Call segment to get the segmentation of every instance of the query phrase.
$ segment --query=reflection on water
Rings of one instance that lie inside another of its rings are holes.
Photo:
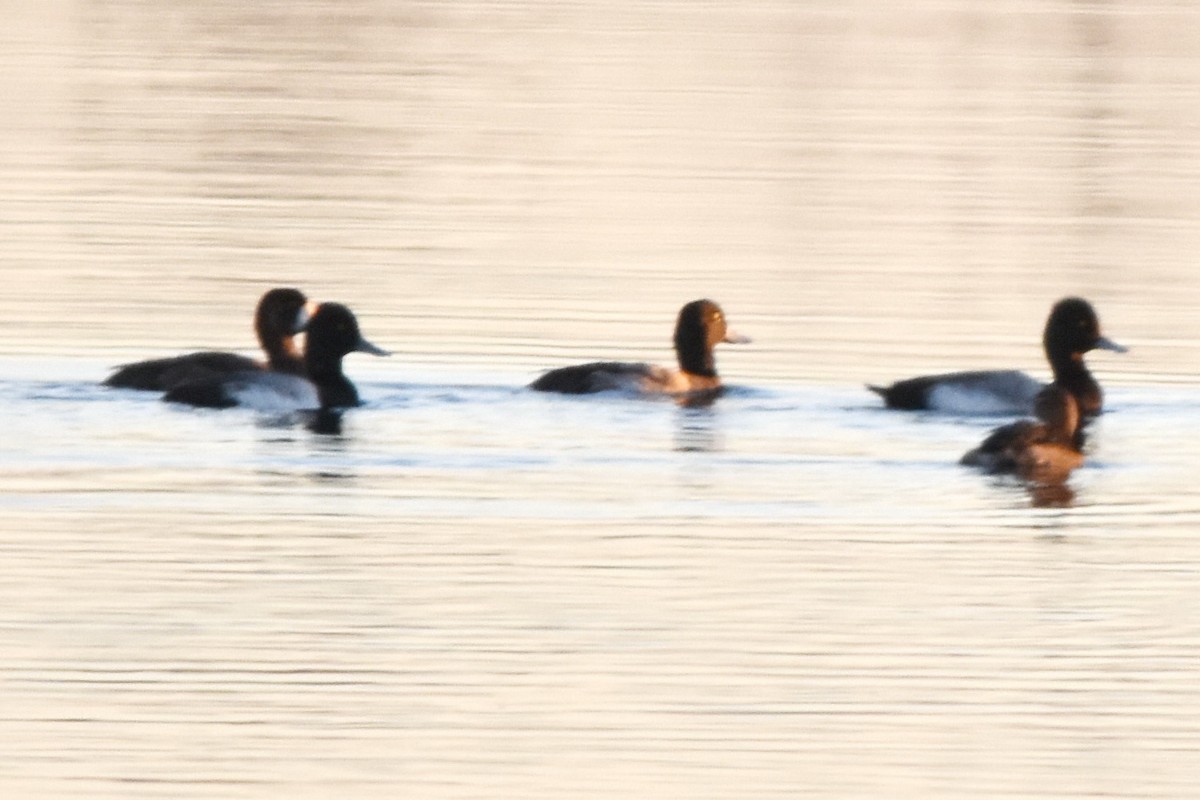
[[[867,797],[1192,796],[1200,772],[1190,746],[1200,738],[1196,444],[1200,359],[1195,185],[1200,176],[1200,10],[1185,2],[812,4],[795,2],[546,4],[177,3],[79,0],[65,4],[9,4],[0,33],[0,406],[6,429],[0,449],[0,633],[4,646],[3,797]],[[1087,464],[1055,488],[985,477],[956,461],[1002,420],[890,414],[861,384],[959,368],[1017,367],[1045,376],[1039,336],[1050,303],[1073,293],[1089,297],[1129,356],[1090,360],[1111,408],[1090,431]],[[250,314],[262,290],[282,284],[349,305],[391,361],[346,360],[368,405],[333,418],[196,411],[96,385],[114,363],[199,349],[251,349]],[[718,353],[727,393],[695,406],[625,397],[551,398],[521,389],[544,369],[601,358],[671,362],[670,328],[682,301],[714,297],[755,344]]]
[[[1032,503],[1035,508],[1069,508],[1075,502],[1075,493],[1066,482],[1057,482],[1053,483],[1035,483],[1027,484]]]
[[[682,406],[676,414],[675,450],[682,452],[717,452],[722,449],[717,424],[716,412],[712,408],[713,399],[699,407],[688,405]]]
[[[342,422],[343,412],[339,410],[327,409],[322,409],[311,414],[305,421],[305,427],[313,433],[330,436],[339,436],[342,432]]]

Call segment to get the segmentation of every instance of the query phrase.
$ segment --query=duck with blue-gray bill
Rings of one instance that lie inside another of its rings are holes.
[[[884,386],[868,385],[869,389],[882,397],[889,408],[908,410],[932,410],[963,414],[1031,413],[1037,395],[1046,385],[1023,372],[1012,370],[986,370],[950,373],[912,378]],[[1101,334],[1098,316],[1090,303],[1082,298],[1069,297],[1056,302],[1048,318],[1043,333],[1043,347],[1053,375],[1052,383],[1072,394],[1083,419],[1091,418],[1101,412],[1103,404],[1103,392],[1084,362],[1084,355],[1096,348],[1121,353],[1127,350]]]
[[[315,409],[327,410],[357,406],[360,400],[356,387],[343,373],[342,358],[355,351],[384,357],[390,354],[364,338],[353,313],[345,305],[328,302],[321,304],[308,322],[306,333],[303,376],[289,375],[254,370],[178,384],[164,395],[165,401],[210,408],[248,407],[266,411],[285,411]]]

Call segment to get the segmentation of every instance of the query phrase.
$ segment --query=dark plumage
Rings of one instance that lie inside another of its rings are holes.
[[[964,412],[974,411],[1028,413],[1037,394],[1045,385],[1019,371],[992,370],[949,373],[902,380],[886,387],[872,385],[867,387],[882,397],[889,408],[909,410],[929,409]],[[1084,418],[1094,416],[1102,410],[1102,391],[1083,361],[1084,354],[1096,348],[1125,353],[1125,349],[1101,335],[1098,318],[1092,306],[1084,299],[1072,297],[1058,301],[1050,312],[1043,334],[1043,347],[1053,374],[1053,384],[1061,387],[1073,395]]]
[[[305,377],[254,370],[184,382],[171,388],[164,396],[166,401],[213,408],[248,406],[266,410],[333,409],[360,405],[356,388],[342,371],[342,358],[353,351],[382,356],[389,354],[368,341],[361,335],[355,315],[342,304],[325,303],[318,307],[308,324],[304,357]]]
[[[535,390],[571,394],[585,394],[603,391],[625,389],[644,380],[653,380],[657,370],[662,369],[649,364],[624,362],[595,362],[556,369],[542,375],[529,386]]]
[[[181,383],[212,379],[248,371],[263,370],[301,376],[304,372],[303,359],[295,344],[294,336],[303,330],[309,318],[309,305],[304,293],[292,288],[275,288],[262,295],[256,310],[254,324],[258,340],[268,359],[265,364],[235,353],[206,351],[171,357],[144,361],[123,365],[105,380],[104,384],[112,387],[159,391],[165,391]]]
[[[1051,483],[1063,481],[1071,471],[1083,463],[1083,456],[1078,446],[1077,438],[1080,416],[1074,396],[1059,386],[1049,385],[1038,394],[1034,402],[1036,420],[1020,420],[994,429],[979,446],[964,455],[959,463],[981,468],[990,473],[1011,473],[1036,483]]]
[[[678,395],[715,392],[721,388],[713,351],[718,342],[739,343],[750,341],[729,331],[721,308],[712,300],[697,300],[683,306],[678,315],[674,335],[674,345],[680,369],[673,370],[645,363],[613,362],[597,362],[551,370],[529,385],[533,390],[571,394],[584,394],[612,390],[630,390],[639,392]]]

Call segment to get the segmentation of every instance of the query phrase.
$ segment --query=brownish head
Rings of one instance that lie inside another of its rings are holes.
[[[700,299],[687,304],[679,311],[674,336],[674,344],[681,369],[687,373],[708,377],[717,377],[713,348],[720,343],[747,343],[749,339],[732,332],[728,327],[724,313],[718,304],[708,299]]]
[[[281,371],[303,373],[302,358],[294,340],[295,335],[304,330],[315,307],[302,292],[294,288],[275,288],[265,293],[259,301],[255,315],[255,330],[261,346],[267,354],[272,368]]]

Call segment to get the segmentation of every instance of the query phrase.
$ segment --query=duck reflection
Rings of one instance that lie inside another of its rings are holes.
[[[674,448],[676,452],[718,452],[723,449],[716,426],[717,417],[710,400],[706,405],[681,404],[676,414],[675,427]]]
[[[271,415],[263,415],[255,420],[255,426],[265,431],[278,432],[294,432],[301,427],[313,433],[325,436],[340,437],[343,433],[343,414],[341,409],[320,409],[322,410],[302,411]],[[282,441],[296,441],[296,436],[284,436]]]
[[[700,391],[679,395],[675,399],[675,403],[682,408],[689,409],[706,409],[711,408],[719,397],[723,395],[725,391],[724,387],[718,387],[718,388]]]
[[[340,437],[343,433],[343,414],[341,409],[321,409],[305,415],[304,425],[310,431],[318,435]]]
[[[1073,506],[1076,496],[1075,491],[1063,481],[1048,483],[1026,483],[1026,488],[1031,500],[1031,505],[1035,508],[1069,508]]]

